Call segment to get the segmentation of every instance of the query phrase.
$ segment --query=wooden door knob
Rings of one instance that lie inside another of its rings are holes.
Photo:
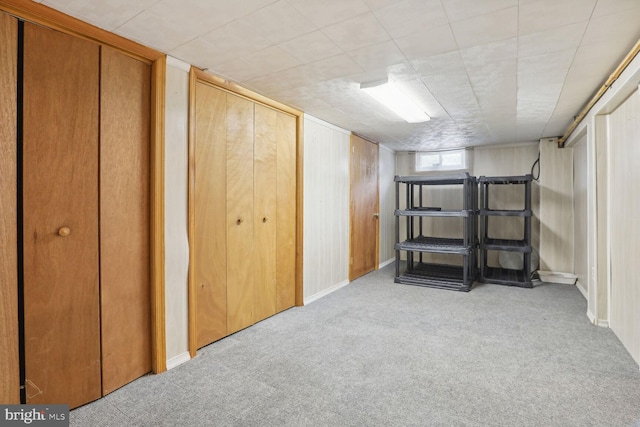
[[[66,237],[70,235],[71,233],[71,231],[69,227],[61,227],[58,231],[58,235],[62,237]]]

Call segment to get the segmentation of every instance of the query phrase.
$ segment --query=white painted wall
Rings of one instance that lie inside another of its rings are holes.
[[[189,258],[188,235],[188,207],[187,203],[188,177],[188,129],[189,65],[168,56],[166,74],[165,146],[165,289],[166,341],[167,367],[170,369],[189,359],[188,346],[188,272]]]
[[[587,185],[588,181],[587,158],[587,137],[585,134],[573,147],[573,193],[574,215],[574,269],[573,273],[578,276],[578,285],[583,295],[587,296],[588,276],[588,232],[587,223],[588,219],[587,212]]]
[[[380,239],[379,242],[379,263],[381,267],[395,261],[395,217],[394,213],[395,207],[395,187],[394,178],[396,170],[396,157],[395,152],[380,144],[379,149],[379,232]]]
[[[350,132],[336,127],[306,114],[304,120],[304,229],[303,235],[304,241],[303,258],[304,302],[308,303],[327,294],[348,283],[349,235],[349,164]]]

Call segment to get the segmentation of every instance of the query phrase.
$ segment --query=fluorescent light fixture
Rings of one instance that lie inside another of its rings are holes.
[[[402,91],[394,81],[390,79],[386,79],[381,81],[360,84],[360,89],[367,93],[409,123],[417,123],[429,121],[430,117],[417,105],[415,101]]]

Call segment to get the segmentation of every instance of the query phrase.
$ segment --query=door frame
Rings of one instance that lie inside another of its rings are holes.
[[[268,98],[222,78],[205,72],[192,66],[190,71],[189,88],[188,189],[188,228],[189,252],[188,297],[189,351],[191,358],[195,357],[197,352],[196,291],[195,270],[195,195],[195,131],[196,127],[195,104],[196,83],[203,83],[232,94],[283,112],[293,115],[296,119],[296,214],[295,306],[304,306],[303,283],[303,151],[304,116],[303,112]]]
[[[353,211],[353,193],[354,187],[353,182],[354,146],[353,142],[355,137],[375,146],[377,150],[378,163],[375,165],[376,169],[376,212],[378,216],[375,229],[375,259],[373,271],[379,269],[379,265],[380,223],[379,219],[380,209],[380,195],[379,172],[379,144],[369,139],[355,133],[352,133],[350,137],[350,148],[349,152],[350,158],[350,170],[349,175],[350,179],[349,183],[350,189],[350,216],[349,221],[350,225],[349,232],[349,266],[348,277],[350,282],[360,276],[354,277],[354,273],[352,270],[354,256],[353,249],[353,224],[354,220]]]
[[[99,28],[38,3],[27,0],[0,0],[0,10],[20,20],[31,22],[48,28],[102,45],[111,47],[125,54],[152,66],[150,115],[151,119],[150,130],[150,241],[151,337],[152,346],[151,351],[152,372],[159,373],[166,370],[166,359],[164,273],[164,149],[165,84],[166,55],[158,51]],[[10,362],[6,368],[19,373],[20,365],[18,354],[19,348],[19,335],[6,341],[7,347],[2,349]],[[15,292],[9,291],[10,301],[3,301],[4,305],[17,307],[18,301]],[[16,392],[0,397],[5,403],[21,403],[16,398]],[[17,279],[0,285],[10,288],[18,289]],[[11,176],[9,185],[17,186],[16,177]]]

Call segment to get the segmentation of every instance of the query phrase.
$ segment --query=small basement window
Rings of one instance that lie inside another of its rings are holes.
[[[415,158],[415,168],[416,172],[438,171],[466,170],[467,166],[466,149],[456,149],[458,150],[453,150],[434,152],[417,152]]]

